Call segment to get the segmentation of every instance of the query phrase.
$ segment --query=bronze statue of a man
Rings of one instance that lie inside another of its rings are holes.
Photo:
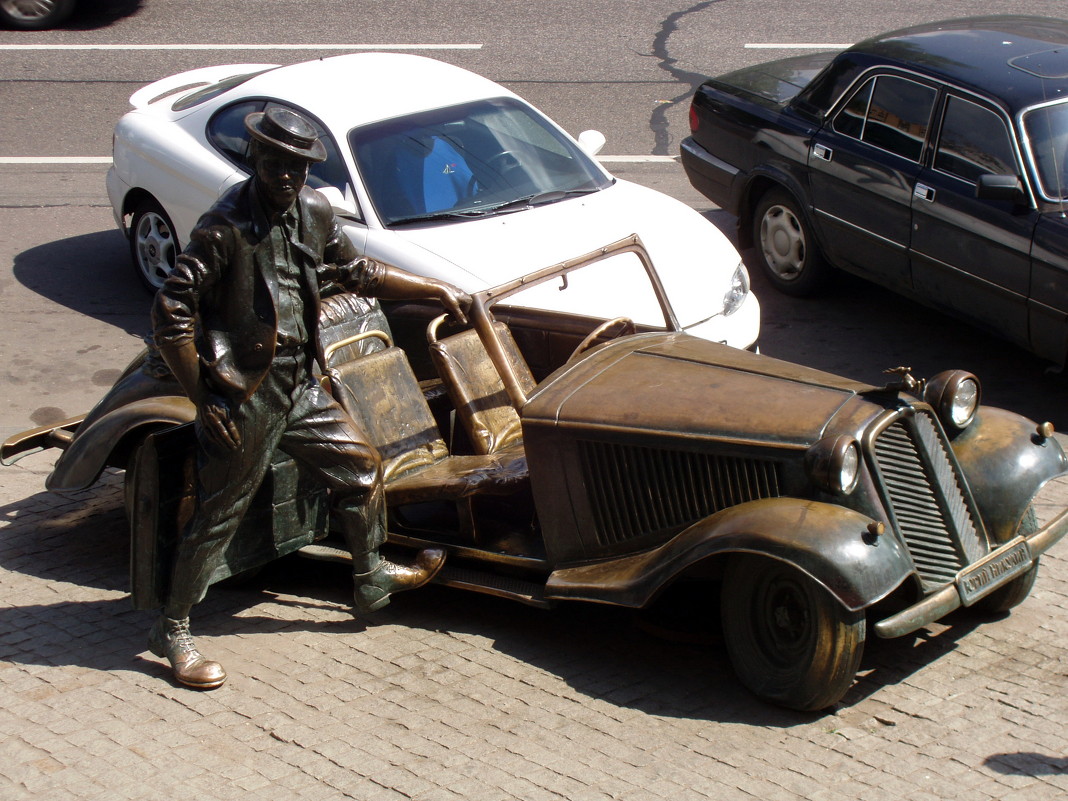
[[[178,682],[205,690],[220,686],[227,676],[221,665],[200,655],[189,631],[189,611],[204,597],[214,568],[219,564],[277,447],[299,461],[330,488],[332,507],[352,553],[356,611],[367,612],[384,606],[393,592],[422,586],[438,571],[445,556],[435,549],[420,553],[414,566],[397,565],[378,556],[385,537],[385,506],[380,457],[351,419],[312,377],[312,364],[320,358],[317,333],[321,284],[334,283],[361,295],[393,299],[435,298],[460,319],[471,298],[455,287],[360,257],[337,223],[328,200],[305,185],[310,163],[325,160],[325,150],[309,120],[289,109],[273,108],[247,116],[254,176],[225,193],[199,221],[153,305],[154,338],[162,355],[197,409],[197,510],[179,541],[166,603],[149,636],[152,653],[168,659]]]

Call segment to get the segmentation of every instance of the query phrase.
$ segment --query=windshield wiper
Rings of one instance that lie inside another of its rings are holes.
[[[589,194],[599,191],[599,188],[580,188],[567,190],[553,190],[536,193],[518,198],[499,205],[488,208],[487,211],[495,213],[507,213],[533,207],[554,203],[572,197]]]
[[[477,210],[455,211],[447,211],[428,213],[403,217],[389,223],[389,227],[425,222],[452,220],[462,220],[476,218],[485,216],[491,212],[491,209],[481,209]]]

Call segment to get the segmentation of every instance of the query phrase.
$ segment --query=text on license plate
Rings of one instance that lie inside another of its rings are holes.
[[[1032,561],[1029,547],[1026,541],[1021,540],[1013,544],[1004,546],[977,563],[959,573],[956,582],[962,602],[965,606],[969,606],[993,590],[1030,568]]]

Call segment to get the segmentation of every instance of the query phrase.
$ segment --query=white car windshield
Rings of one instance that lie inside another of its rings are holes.
[[[532,108],[515,99],[499,97],[379,122],[350,131],[350,142],[357,166],[379,217],[386,227],[427,222],[451,221],[515,211],[596,191],[611,185],[611,181],[584,152]]]

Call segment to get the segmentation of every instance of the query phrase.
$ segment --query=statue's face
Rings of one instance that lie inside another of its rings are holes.
[[[307,160],[278,151],[264,149],[259,155],[256,165],[256,174],[266,200],[276,211],[283,211],[289,208],[295,201],[308,176],[309,163]]]

